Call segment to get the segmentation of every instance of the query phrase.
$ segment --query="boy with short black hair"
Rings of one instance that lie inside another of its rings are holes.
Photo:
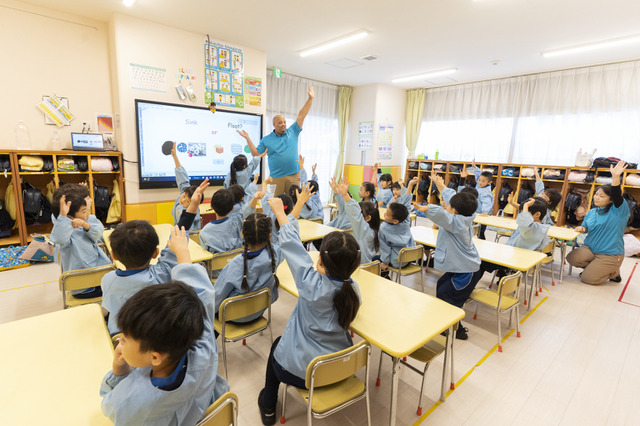
[[[230,214],[234,208],[235,199],[233,193],[227,189],[220,189],[213,194],[211,201],[211,206],[218,218],[206,224],[199,234],[201,246],[205,249],[212,253],[221,253],[241,247],[242,243],[241,231],[243,219],[242,215],[238,214]]]
[[[158,248],[159,238],[153,226],[146,221],[140,220],[132,220],[118,225],[109,237],[110,246],[113,258],[123,264],[127,270],[118,269],[108,273],[102,279],[101,284],[104,293],[102,303],[102,307],[109,312],[107,326],[110,334],[117,334],[120,330],[117,324],[119,313],[126,301],[140,290],[149,286],[169,281],[171,277],[171,269],[178,264],[175,254],[168,245],[161,252]],[[196,190],[188,208],[182,213],[178,225],[188,230],[198,211],[202,194],[209,184],[207,179]],[[157,258],[160,253],[159,261],[153,265],[149,264],[153,258]]]
[[[118,325],[123,334],[115,350],[112,370],[104,377],[100,390],[102,398],[102,412],[117,424],[138,425],[145,424],[195,424],[202,419],[206,408],[230,388],[225,380],[217,376],[218,359],[217,348],[213,334],[213,320],[214,292],[205,269],[199,265],[192,265],[188,248],[188,239],[183,230],[179,231],[176,226],[171,233],[169,248],[176,256],[178,265],[173,269],[168,283],[146,287],[131,297],[122,307],[118,320]]]
[[[478,193],[477,200],[478,198],[478,205],[476,213],[486,216],[491,214],[493,210],[493,196],[491,184],[492,184],[493,176],[491,172],[487,171],[481,171],[481,168],[476,167],[475,160],[473,158],[471,170],[475,176],[476,180],[476,189]],[[482,224],[477,238],[486,239],[485,234],[487,226]],[[464,181],[468,175],[466,165],[461,173],[461,177]]]
[[[398,259],[399,252],[402,248],[415,246],[415,242],[413,238],[410,230],[409,211],[405,205],[397,202],[388,204],[387,208],[384,214],[384,220],[379,229],[378,235],[380,250],[380,255],[381,267],[383,271],[388,270],[389,265],[395,268],[399,268]]]
[[[181,192],[179,197],[176,200],[172,208],[171,213],[174,219],[174,224],[178,224],[179,221],[182,214],[189,206],[192,197],[198,187],[190,184],[189,176],[185,168],[181,164],[177,155],[176,142],[174,142],[171,152],[175,166],[175,171],[176,183]],[[201,219],[199,211],[197,211],[190,230],[197,230],[201,229]],[[203,202],[204,194],[201,194],[202,198],[199,203]]]
[[[376,195],[376,199],[378,202],[378,207],[386,207],[389,203],[393,197],[393,194],[391,188],[393,181],[392,175],[387,173],[383,174],[380,168],[380,162],[374,164],[373,169],[376,174],[377,172],[378,190]]]
[[[432,180],[436,185],[447,205],[446,209],[439,205],[422,206],[414,203],[416,209],[425,212],[427,217],[435,223],[439,228],[434,257],[434,267],[445,272],[437,282],[437,297],[461,309],[481,277],[483,272],[480,268],[481,259],[473,242],[473,222],[478,203],[477,199],[467,192],[461,192],[456,194],[454,190],[446,187],[441,177],[432,172]],[[455,335],[457,339],[467,340],[467,330],[461,323]]]
[[[52,207],[52,217],[53,227],[49,240],[54,243],[59,254],[60,264],[63,273],[70,270],[85,269],[111,264],[111,261],[98,245],[104,230],[104,226],[96,216],[91,214],[85,198],[86,193],[80,185],[69,187],[65,185],[54,192]],[[102,296],[102,291],[100,287],[92,287],[86,289],[71,291],[72,295],[77,298],[92,298]]]
[[[540,250],[545,247],[548,243],[547,233],[549,229],[550,225],[542,223],[542,219],[547,215],[547,203],[545,199],[539,197],[531,198],[520,206],[512,202],[512,196],[510,193],[509,200],[515,208],[520,208],[521,212],[516,219],[518,226],[507,242],[506,244],[512,246],[530,250]]]

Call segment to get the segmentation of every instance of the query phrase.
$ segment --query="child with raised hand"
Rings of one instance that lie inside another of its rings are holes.
[[[299,225],[297,219],[303,206],[311,195],[307,184],[306,186],[307,190],[298,194],[298,199],[297,203],[294,203],[292,198],[287,194],[280,194],[273,198],[280,198],[283,204],[285,212],[288,216],[290,222],[299,233]],[[262,205],[263,213],[271,219],[272,223],[272,234],[271,241],[274,245],[278,244],[279,223],[278,223],[274,212],[272,211],[268,202],[272,198],[270,195],[266,190],[267,185],[271,184],[273,178],[269,177],[263,180],[263,191],[265,191],[265,195],[262,199]]]
[[[180,191],[181,191],[180,195],[176,200],[172,208],[171,213],[174,219],[174,224],[178,224],[181,215],[186,208],[190,205],[190,201],[197,187],[190,184],[189,176],[185,168],[181,164],[177,155],[176,142],[174,142],[171,152],[175,165],[175,170],[176,182]],[[188,230],[200,230],[202,225],[200,214],[198,210],[192,225]],[[202,199],[198,202],[201,203]]]
[[[228,188],[232,185],[237,184],[241,186],[246,190],[251,181],[251,176],[258,167],[262,158],[267,154],[267,149],[265,152],[252,158],[251,162],[248,162],[247,157],[242,154],[235,156],[230,166],[230,171],[226,176],[224,182],[224,188]],[[250,138],[247,132],[243,130],[237,130],[238,134],[250,142]]]
[[[307,181],[307,173],[304,167],[304,156],[299,155],[300,176],[301,186],[307,183],[311,186],[311,190],[314,194],[304,206],[300,213],[300,218],[304,219],[315,218],[322,218],[324,223],[324,212],[322,203],[320,199],[319,190],[318,177],[316,173],[317,163],[312,166],[312,175],[311,180]],[[295,188],[293,194],[292,194],[290,189],[289,195],[292,196],[294,203],[298,201],[295,195]]]
[[[335,199],[337,206],[337,215],[327,225],[339,229],[351,229],[351,224],[349,218],[346,212],[346,207],[344,197],[339,193],[337,189],[338,185],[334,177],[330,179],[329,184],[334,193]]]
[[[119,313],[126,301],[143,288],[157,284],[170,281],[172,268],[178,264],[177,254],[172,251],[169,243],[160,253],[158,248],[159,238],[154,228],[146,221],[134,220],[119,224],[109,237],[112,257],[124,265],[126,270],[118,269],[108,273],[102,278],[101,284],[103,291],[102,307],[109,313],[107,323],[109,333],[113,335],[119,332],[118,323]],[[210,182],[206,179],[195,191],[189,206],[181,216],[178,226],[186,229],[190,227],[199,209],[200,201],[205,190]],[[152,265],[150,261],[159,255],[158,263]]]
[[[393,195],[391,188],[393,181],[391,174],[381,174],[380,164],[379,162],[374,164],[373,169],[377,174],[378,190],[376,197],[378,203],[378,207],[386,207],[389,202],[391,202]]]
[[[218,314],[221,303],[228,298],[256,291],[267,286],[271,291],[272,297],[271,304],[278,299],[278,291],[279,281],[276,274],[276,270],[281,260],[279,250],[275,249],[271,243],[272,225],[270,218],[263,214],[257,213],[247,217],[243,224],[244,250],[242,255],[234,257],[221,272],[214,286],[215,294],[215,313]],[[263,310],[247,317],[233,320],[239,323],[246,323],[254,321],[262,317]]]
[[[200,239],[200,245],[206,250],[212,253],[220,253],[235,249],[242,246],[241,228],[242,228],[242,215],[238,214],[232,214],[235,202],[234,195],[227,189],[220,189],[215,192],[211,198],[211,206],[217,216],[216,220],[211,221],[204,226],[199,235]]]
[[[201,420],[208,406],[230,388],[225,380],[217,376],[218,358],[217,348],[213,334],[213,321],[214,291],[206,271],[201,265],[191,263],[188,247],[188,239],[183,227],[181,231],[176,226],[171,233],[169,249],[175,253],[178,265],[171,271],[171,276],[161,284],[149,286],[136,293],[123,305],[118,318],[118,327],[123,334],[115,350],[112,370],[105,375],[100,388],[103,413],[117,425],[172,424],[194,425]]]
[[[403,181],[401,180],[392,184],[393,197],[391,202],[403,204],[407,209],[411,209],[411,203],[413,195],[413,189],[420,179],[416,176],[410,180],[410,181],[406,188]]]
[[[350,195],[348,191],[349,185],[347,180],[343,177],[340,184],[337,187],[337,192],[342,195],[346,202],[345,207],[346,212],[352,227],[353,235],[360,246],[362,263],[368,263],[372,261],[380,247],[378,233],[380,226],[380,214],[377,205],[374,203],[363,201],[357,203]]]
[[[480,215],[486,216],[492,213],[493,205],[493,195],[491,185],[494,176],[488,171],[483,172],[480,168],[476,167],[475,160],[473,158],[471,170],[474,174],[476,179],[476,186],[475,188],[478,192],[478,206],[476,212]],[[486,225],[481,225],[478,238],[482,239],[486,239],[485,237]],[[461,182],[464,182],[468,175],[466,165],[461,173]]]
[[[414,207],[418,210],[426,213],[426,217],[433,221],[439,228],[434,257],[434,268],[445,272],[438,281],[436,293],[437,297],[461,309],[484,272],[480,269],[481,260],[473,242],[473,221],[475,217],[478,201],[474,196],[467,192],[461,192],[456,194],[454,190],[446,187],[442,178],[432,171],[431,179],[436,185],[446,204],[446,208],[435,204],[425,206],[414,203]],[[468,330],[460,325],[456,333],[456,339],[466,340]]]
[[[544,199],[547,204],[547,212],[541,220],[542,224],[547,224],[554,227],[555,223],[551,217],[551,213],[556,209],[562,198],[561,194],[558,190],[551,188],[546,188],[545,190],[544,184],[539,174],[538,168],[534,167],[535,176],[536,180],[535,185],[535,193],[537,197]]]
[[[376,189],[375,185],[371,182],[363,182],[360,187],[358,192],[358,196],[362,201],[374,203],[378,206],[378,202],[375,195],[376,193]]]
[[[283,335],[274,342],[269,357],[266,369],[265,387],[261,390],[258,399],[258,404],[263,424],[272,426],[275,422],[275,412],[280,382],[305,389],[306,369],[313,358],[345,349],[353,344],[348,329],[357,314],[360,304],[358,285],[350,278],[360,263],[360,250],[353,236],[337,230],[324,237],[320,250],[320,255],[315,268],[294,227],[290,224],[280,199],[272,198],[268,201],[281,227],[279,238],[282,255],[287,261],[299,294],[296,306],[291,314]]]
[[[63,273],[70,270],[83,269],[106,265],[113,263],[98,245],[104,231],[104,226],[95,215],[90,214],[84,192],[75,188],[69,188],[65,185],[53,192],[52,215],[53,227],[49,240],[54,243],[59,254],[61,268]],[[100,287],[92,287],[87,289],[71,291],[72,295],[77,298],[92,298],[102,296],[102,291]]]
[[[413,247],[416,245],[411,233],[410,228],[409,212],[406,206],[400,203],[395,202],[388,205],[384,215],[384,220],[380,227],[378,235],[379,237],[381,270],[387,271],[390,265],[395,268],[399,268],[398,257],[401,249],[407,247]]]

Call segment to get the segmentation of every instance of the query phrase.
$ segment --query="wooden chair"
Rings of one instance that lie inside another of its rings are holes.
[[[230,392],[226,392],[212,404],[208,407],[202,420],[195,425],[197,426],[238,426],[238,399],[235,393]]]
[[[243,248],[238,248],[236,249],[219,253],[214,253],[212,258],[208,262],[208,268],[209,276],[212,277],[212,272],[223,269],[231,259],[242,253]],[[212,278],[212,283],[215,283],[216,279]]]
[[[226,349],[226,342],[235,342],[241,339],[245,345],[245,339],[268,328],[271,340],[273,342],[271,327],[271,290],[266,287],[259,290],[249,293],[225,299],[221,304],[218,311],[218,315],[214,320],[214,328],[221,336],[223,362],[226,379],[228,376]],[[248,323],[233,323],[231,322],[265,310],[267,311],[267,319],[263,316],[252,322]]]
[[[514,310],[516,315],[516,335],[520,338],[519,323],[519,292],[522,279],[522,273],[518,272],[504,277],[498,282],[498,287],[495,291],[491,289],[475,289],[471,294],[469,299],[477,302],[475,313],[473,318],[476,319],[478,307],[480,303],[488,306],[496,310],[498,334],[498,350],[502,353],[502,337],[500,317],[501,313],[505,312],[509,312],[510,316],[510,325]]]
[[[306,219],[306,220],[317,223],[322,224],[324,224],[324,218],[320,217],[315,217],[317,218],[310,218]]]
[[[496,231],[496,236],[494,241],[499,243],[500,238],[505,237],[509,238],[513,235],[514,231],[512,230],[505,229],[501,228],[497,228]],[[501,208],[497,213],[496,216],[500,217],[504,217],[504,212]]]
[[[424,284],[423,279],[424,271],[422,266],[424,255],[424,247],[421,245],[413,247],[406,247],[400,250],[398,257],[398,265],[402,265],[406,263],[410,263],[408,265],[395,268],[389,265],[389,271],[395,273],[397,283],[401,283],[401,277],[418,273],[421,273],[421,285],[423,293],[424,291]],[[410,262],[417,262],[415,264]]]
[[[360,265],[359,268],[367,271],[376,275],[380,276],[381,272],[381,262],[377,260],[372,262],[366,263]]]
[[[307,425],[311,426],[313,418],[324,418],[364,398],[366,402],[367,416],[367,425],[371,425],[369,396],[368,391],[369,385],[368,370],[371,348],[369,343],[364,340],[357,344],[341,351],[317,357],[312,360],[306,370],[305,385],[307,389],[296,389],[307,405]],[[288,386],[286,385],[282,401],[282,411],[280,423],[285,424],[285,411]],[[363,368],[365,369],[364,382],[354,375]]]
[[[200,245],[200,238],[199,236],[200,230],[192,230],[194,231],[189,231],[189,238],[195,242],[199,245]]]
[[[418,404],[417,411],[418,416],[422,415],[422,405],[424,386],[428,368],[431,362],[446,350],[446,336],[438,335],[421,347],[409,355],[409,357],[425,364],[423,369],[421,370],[410,364],[404,359],[399,361],[411,370],[422,376],[421,387]],[[451,367],[450,388],[454,390],[455,384],[453,374],[453,361],[454,357],[453,352],[453,343],[455,339],[452,335],[451,340]],[[380,386],[381,381],[380,376],[383,355],[385,352],[381,351],[377,376],[376,382],[376,386]],[[446,366],[443,362],[443,379],[445,376],[446,370]],[[454,325],[454,332],[457,330],[459,322]]]
[[[93,287],[99,287],[103,276],[107,273],[116,269],[114,263],[97,267],[74,270],[64,272],[59,278],[59,287],[62,293],[63,305],[65,309],[82,305],[101,302],[102,297],[98,297],[86,299],[82,299],[73,297],[70,292],[73,290],[80,290]]]

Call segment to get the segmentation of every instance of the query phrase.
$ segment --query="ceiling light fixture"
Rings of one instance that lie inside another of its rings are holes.
[[[406,77],[396,78],[392,80],[392,83],[399,83],[408,81],[424,79],[425,80],[431,78],[443,76],[455,73],[457,70],[457,68],[451,68],[443,70],[430,72],[412,76]]]
[[[135,4],[136,0],[122,0],[123,5],[127,7],[131,7]]]
[[[541,53],[542,56],[546,58],[589,51],[604,48],[611,48],[640,42],[640,35],[635,35],[631,36],[625,37],[598,42],[583,44],[570,47],[551,50]]]
[[[299,56],[304,57],[309,56],[332,48],[352,42],[366,37],[370,33],[366,30],[359,30],[359,31],[342,36],[300,51],[299,52]]]

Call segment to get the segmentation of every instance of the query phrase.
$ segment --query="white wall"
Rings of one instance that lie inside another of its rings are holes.
[[[111,61],[114,75],[113,86],[114,111],[116,115],[116,135],[118,146],[127,160],[137,162],[136,129],[134,102],[135,98],[166,102],[192,104],[204,106],[204,34],[193,33],[122,15],[115,14],[110,21],[110,33]],[[127,204],[174,200],[177,196],[177,189],[153,190],[138,190],[138,164],[125,163],[125,187]],[[167,93],[162,93],[133,89],[129,87],[129,63],[145,65],[166,69],[167,79]],[[244,107],[243,111],[266,114],[266,53],[235,44],[231,41],[217,40],[213,31],[210,35],[212,40],[242,49],[244,57],[244,75],[261,78],[263,82],[263,107]],[[194,104],[188,100],[180,101],[172,87],[179,82],[175,77],[179,67],[192,69],[196,78],[193,84],[198,99]],[[212,22],[212,29],[216,25]],[[206,195],[210,195],[212,188]]]
[[[0,79],[2,83],[2,101],[0,105],[0,148],[15,149],[15,127],[19,120],[24,120],[29,129],[33,149],[53,149],[49,144],[53,131],[57,130],[64,145],[70,145],[70,132],[82,130],[82,120],[93,121],[92,129],[96,128],[95,117],[97,113],[108,113],[112,111],[108,46],[108,26],[103,23],[14,1],[0,0],[0,31],[2,66],[0,70]],[[43,115],[36,107],[44,95],[54,94],[68,98],[70,109],[77,118],[68,126],[58,128],[54,125],[45,125]]]
[[[345,163],[361,165],[362,161],[362,152],[357,149],[359,122],[374,121],[374,136],[372,150],[366,152],[364,165],[372,165],[378,161],[378,130],[380,125],[390,125],[394,127],[392,138],[392,159],[380,161],[385,166],[400,166],[404,164],[406,155],[404,130],[405,124],[405,112],[406,90],[382,84],[373,84],[364,86],[354,87],[352,98],[351,112],[345,158]]]

